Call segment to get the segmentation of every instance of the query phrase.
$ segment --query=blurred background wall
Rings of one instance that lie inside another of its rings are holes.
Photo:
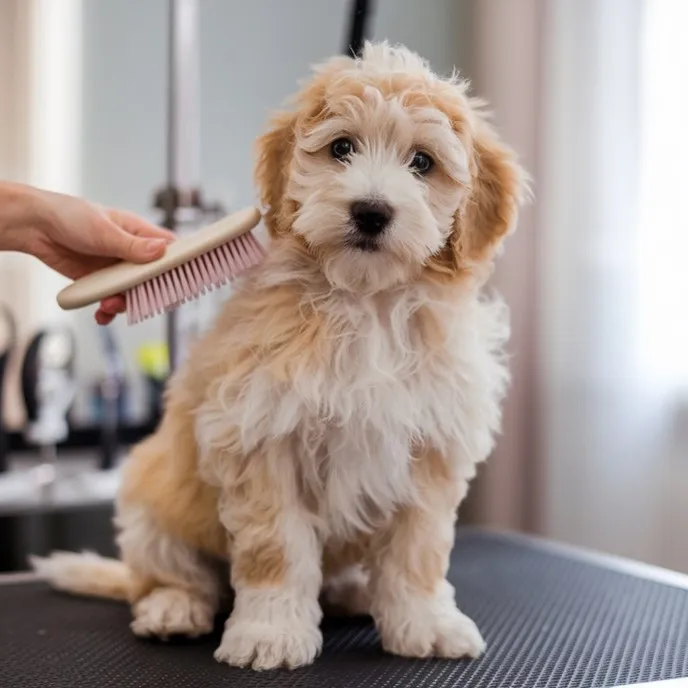
[[[684,160],[688,155],[688,99],[684,84],[688,66],[688,44],[681,31],[688,23],[688,1],[669,0],[377,0],[372,21],[373,37],[408,44],[445,74],[456,65],[492,105],[495,122],[533,177],[534,202],[524,210],[518,231],[509,241],[492,282],[512,306],[512,388],[505,410],[504,434],[462,513],[463,519],[496,527],[540,532],[555,538],[688,570],[688,544],[681,528],[688,515],[688,323],[685,304],[688,280],[683,260],[688,244],[688,220],[683,212]],[[163,0],[0,0],[0,173],[151,215],[152,193],[164,181],[167,5]],[[252,0],[201,0],[201,182],[206,195],[232,209],[255,201],[251,178],[253,141],[268,117],[314,63],[342,50],[348,21],[347,0]],[[28,259],[3,256],[0,261],[0,296],[22,312],[24,332],[51,318],[65,317],[53,306],[57,280]],[[113,330],[124,346],[137,414],[146,410],[135,353],[141,344],[163,339],[162,320],[131,329],[117,321]],[[89,311],[69,316],[79,336],[79,373],[85,383],[102,372],[103,361]],[[88,404],[82,397],[78,410],[85,415]]]

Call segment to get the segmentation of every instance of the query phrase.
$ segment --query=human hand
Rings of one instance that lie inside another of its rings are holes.
[[[17,241],[16,249],[33,255],[50,267],[70,279],[77,279],[121,260],[139,263],[145,263],[163,256],[167,244],[175,239],[172,233],[149,223],[136,215],[125,211],[103,209],[75,197],[43,191],[31,190],[32,221],[24,227]],[[104,300],[95,314],[96,321],[102,325],[110,323],[117,314],[125,310],[124,297],[115,296]]]

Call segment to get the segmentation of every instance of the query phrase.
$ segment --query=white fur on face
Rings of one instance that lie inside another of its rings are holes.
[[[309,130],[298,132],[287,194],[300,206],[292,229],[322,255],[324,272],[333,286],[354,291],[378,291],[411,279],[434,253],[439,251],[447,240],[469,179],[467,154],[445,114],[431,106],[413,107],[403,105],[403,92],[387,99],[375,86],[367,86],[361,95],[340,96],[326,104],[331,116]],[[382,234],[375,251],[366,251],[354,246],[357,232],[351,218],[351,205],[359,201],[377,201],[389,204],[393,213],[392,223]],[[346,161],[334,160],[330,151],[331,142],[343,137],[350,139],[356,148]],[[420,176],[410,165],[416,151],[427,153],[435,164],[427,175]]]

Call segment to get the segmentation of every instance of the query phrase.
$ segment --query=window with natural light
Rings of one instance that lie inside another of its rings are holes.
[[[643,82],[642,86],[641,123],[642,128],[640,222],[638,254],[641,360],[642,368],[661,384],[688,390],[688,176],[686,169],[688,154],[688,40],[686,32],[688,25],[688,0],[646,0],[642,62]]]

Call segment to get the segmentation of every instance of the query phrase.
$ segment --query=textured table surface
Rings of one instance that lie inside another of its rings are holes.
[[[233,669],[213,661],[213,651],[220,639],[221,621],[214,636],[193,642],[158,643],[136,639],[128,629],[129,609],[114,603],[71,598],[52,592],[40,583],[17,583],[0,586],[0,685],[4,688],[140,688],[157,687],[191,688],[280,686],[306,688],[370,688],[475,686],[497,688],[618,686],[688,676],[688,590],[680,576],[665,582],[635,575],[622,567],[601,565],[517,538],[467,531],[458,536],[450,578],[456,587],[459,606],[477,622],[490,645],[487,654],[478,661],[411,661],[385,655],[370,621],[324,621],[324,655],[310,668],[261,674]]]

